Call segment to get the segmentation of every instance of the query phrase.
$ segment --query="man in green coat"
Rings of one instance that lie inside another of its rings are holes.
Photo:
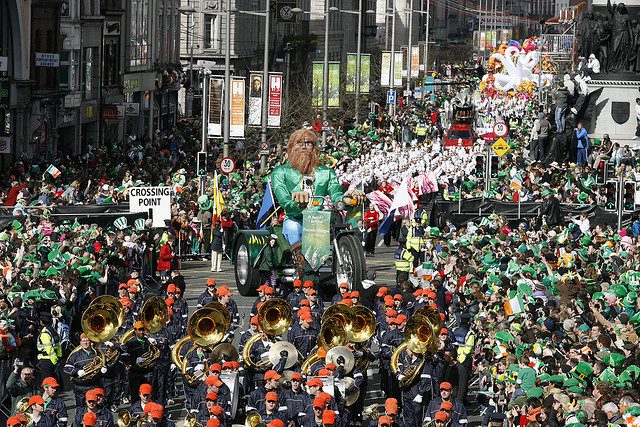
[[[292,253],[299,273],[301,272],[304,259],[301,253],[302,227],[302,211],[313,201],[312,197],[323,197],[328,196],[334,205],[340,201],[358,205],[364,201],[365,195],[361,190],[351,190],[343,194],[341,187],[334,170],[319,163],[319,149],[317,145],[317,137],[312,131],[305,129],[300,129],[293,132],[288,142],[287,149],[287,163],[275,168],[271,175],[271,183],[274,195],[286,214],[283,226],[283,234],[291,246]]]
[[[16,358],[13,365],[13,369],[7,381],[6,386],[8,392],[12,399],[12,407],[11,405],[12,414],[15,410],[16,404],[22,399],[26,397],[30,397],[38,393],[38,387],[33,375],[34,369],[31,367],[23,366],[21,361]]]

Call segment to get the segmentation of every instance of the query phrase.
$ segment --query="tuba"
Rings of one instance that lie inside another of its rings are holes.
[[[256,411],[250,411],[246,416],[244,427],[259,427],[266,426],[266,423],[264,423],[260,414]]]
[[[291,307],[288,302],[280,298],[271,298],[259,307],[258,314],[259,329],[266,334],[271,337],[279,335],[285,332],[289,327],[293,320],[293,316]],[[261,371],[268,368],[272,363],[268,360],[263,360],[256,364],[251,361],[250,354],[252,346],[261,338],[261,333],[256,333],[245,343],[242,354],[244,363],[246,367]]]
[[[114,297],[110,296],[101,296],[92,301],[92,302],[82,315],[81,324],[82,329],[87,338],[94,343],[100,343],[111,340],[116,334],[121,324],[121,320],[124,312],[122,304]],[[99,374],[101,369],[106,366],[108,362],[118,357],[118,350],[114,348],[106,353],[93,346],[96,355],[93,360],[82,368],[85,372],[85,376],[81,378],[74,378],[72,381],[78,385],[82,385],[88,381],[92,380]],[[82,346],[77,346],[70,354],[69,356],[81,350]]]
[[[152,334],[158,332],[164,328],[169,318],[167,305],[162,297],[155,296],[148,299],[143,305],[139,313],[139,319],[144,325],[146,331]],[[151,345],[149,349],[140,356],[146,360],[137,366],[141,368],[146,369],[152,368],[156,363],[161,354],[159,348],[155,345]],[[135,332],[134,329],[130,329],[122,336],[120,342],[124,344],[134,337]]]
[[[438,348],[439,343],[438,334],[442,327],[442,323],[439,313],[434,309],[430,307],[422,307],[408,320],[404,335],[405,341],[394,350],[390,362],[391,371],[396,375],[401,374],[405,377],[399,382],[400,388],[405,388],[411,385],[422,370],[427,357],[436,353]],[[409,366],[399,373],[399,359],[402,354],[407,349],[418,355],[420,359],[418,364]]]
[[[193,376],[186,372],[188,355],[199,347],[207,348],[219,343],[224,337],[231,325],[231,318],[228,309],[221,304],[216,303],[208,305],[197,310],[191,315],[188,321],[187,329],[188,335],[179,340],[172,349],[171,354],[173,363],[180,369],[186,380],[189,384],[194,385],[204,377],[204,371],[200,374]],[[183,347],[188,343],[192,343],[191,348],[182,356]]]

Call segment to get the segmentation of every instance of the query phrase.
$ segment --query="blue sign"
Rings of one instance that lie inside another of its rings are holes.
[[[395,90],[391,89],[392,90],[388,90],[387,95],[387,103],[390,104],[395,104],[396,100],[396,94]]]

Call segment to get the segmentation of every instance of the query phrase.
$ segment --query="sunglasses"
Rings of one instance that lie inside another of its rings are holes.
[[[314,407],[314,410],[319,411],[321,411],[325,408],[321,407]]]
[[[300,142],[296,142],[295,146],[299,147],[306,146],[304,147],[310,148],[314,146],[314,143],[311,141],[306,141],[302,142],[298,141]]]
[[[98,402],[95,400],[88,400],[87,403],[90,404],[94,404]]]
[[[136,328],[137,331],[145,331],[145,328]]]
[[[206,287],[210,288],[214,288],[217,286],[213,285],[209,285]]]
[[[276,403],[276,401],[274,400],[267,400],[267,403]]]

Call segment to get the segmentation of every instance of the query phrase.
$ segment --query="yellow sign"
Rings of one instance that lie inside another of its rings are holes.
[[[508,143],[502,138],[499,138],[492,146],[493,151],[499,156],[501,157],[503,156],[509,151],[510,147]]]

